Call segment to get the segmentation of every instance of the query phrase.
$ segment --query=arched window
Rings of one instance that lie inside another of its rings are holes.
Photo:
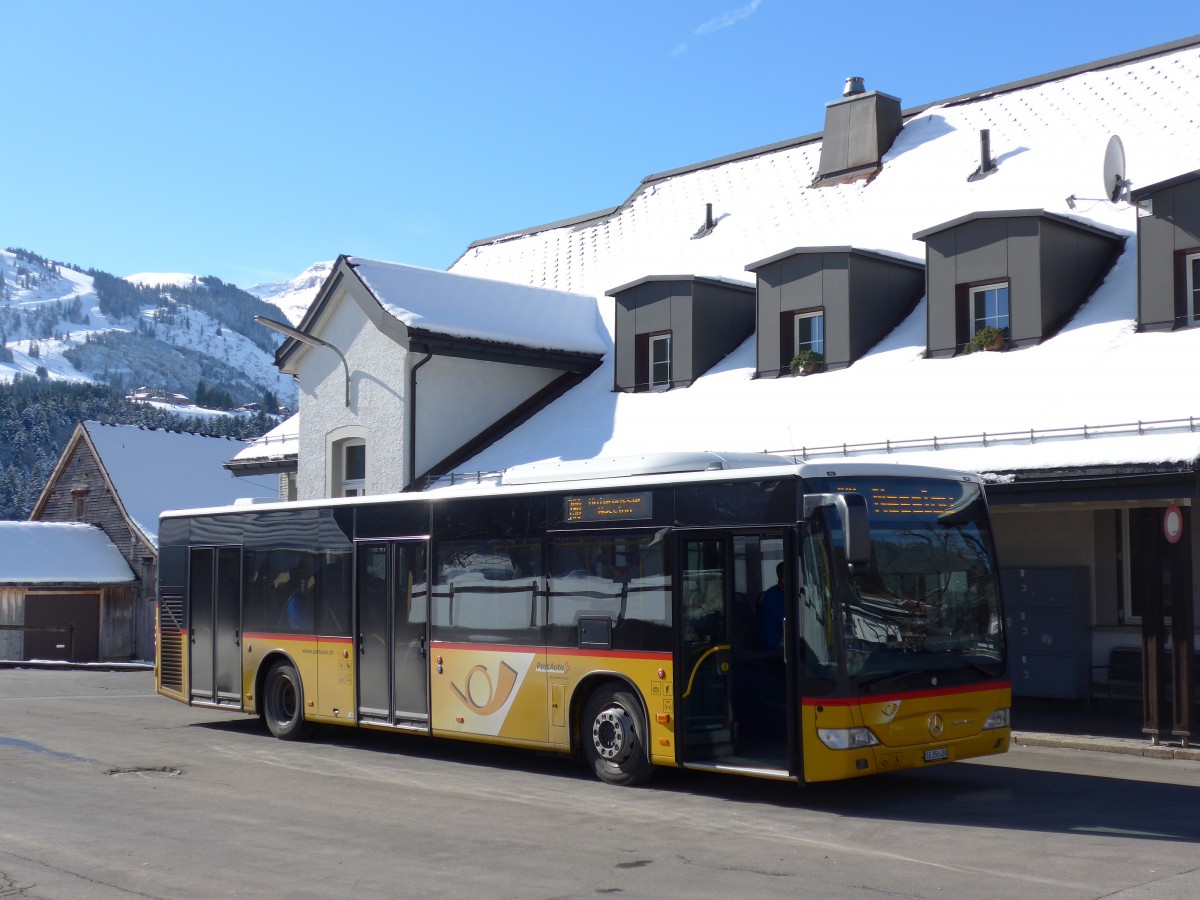
[[[329,486],[329,495],[335,497],[349,497],[362,496],[367,493],[367,447],[365,437],[347,437],[331,442],[329,452],[330,471]]]

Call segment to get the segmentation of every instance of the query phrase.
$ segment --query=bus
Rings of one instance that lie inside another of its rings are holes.
[[[754,454],[679,453],[587,465],[573,472],[564,464],[532,464],[507,470],[501,477],[401,494],[167,512],[160,521],[158,693],[183,703],[260,716],[274,737],[299,740],[316,725],[338,725],[537,749],[580,757],[605,783],[642,784],[659,765],[805,783],[839,780],[1006,752],[1009,746],[1011,693],[997,568],[983,482],[974,474],[911,466],[800,462]]]

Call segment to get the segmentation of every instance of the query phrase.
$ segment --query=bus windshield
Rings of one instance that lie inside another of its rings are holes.
[[[972,482],[883,478],[838,480],[836,491],[856,491],[867,498],[871,533],[871,559],[868,571],[840,577],[837,591],[846,673],[857,681],[877,682],[880,675],[968,670],[982,677],[1000,677],[1004,672],[1005,652],[997,574],[992,556],[992,541],[982,489]],[[836,515],[828,515],[835,547],[841,545],[840,524]]]

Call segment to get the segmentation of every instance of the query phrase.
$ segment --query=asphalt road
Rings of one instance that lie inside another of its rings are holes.
[[[186,707],[155,695],[147,672],[0,670],[0,898],[437,897],[573,898],[577,897],[1004,898],[1195,898],[1200,896],[1200,763],[1046,748],[1018,749],[1000,758],[815,788],[663,769],[645,789],[603,786],[577,764],[557,757],[399,735],[331,729],[302,744],[276,741],[253,718]]]

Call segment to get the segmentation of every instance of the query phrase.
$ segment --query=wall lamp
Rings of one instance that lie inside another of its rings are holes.
[[[254,318],[256,322],[266,327],[305,344],[312,346],[329,348],[337,354],[343,365],[345,376],[345,406],[349,408],[351,397],[351,384],[348,364],[342,352],[332,344],[314,336],[301,331],[289,325],[257,314]]]

